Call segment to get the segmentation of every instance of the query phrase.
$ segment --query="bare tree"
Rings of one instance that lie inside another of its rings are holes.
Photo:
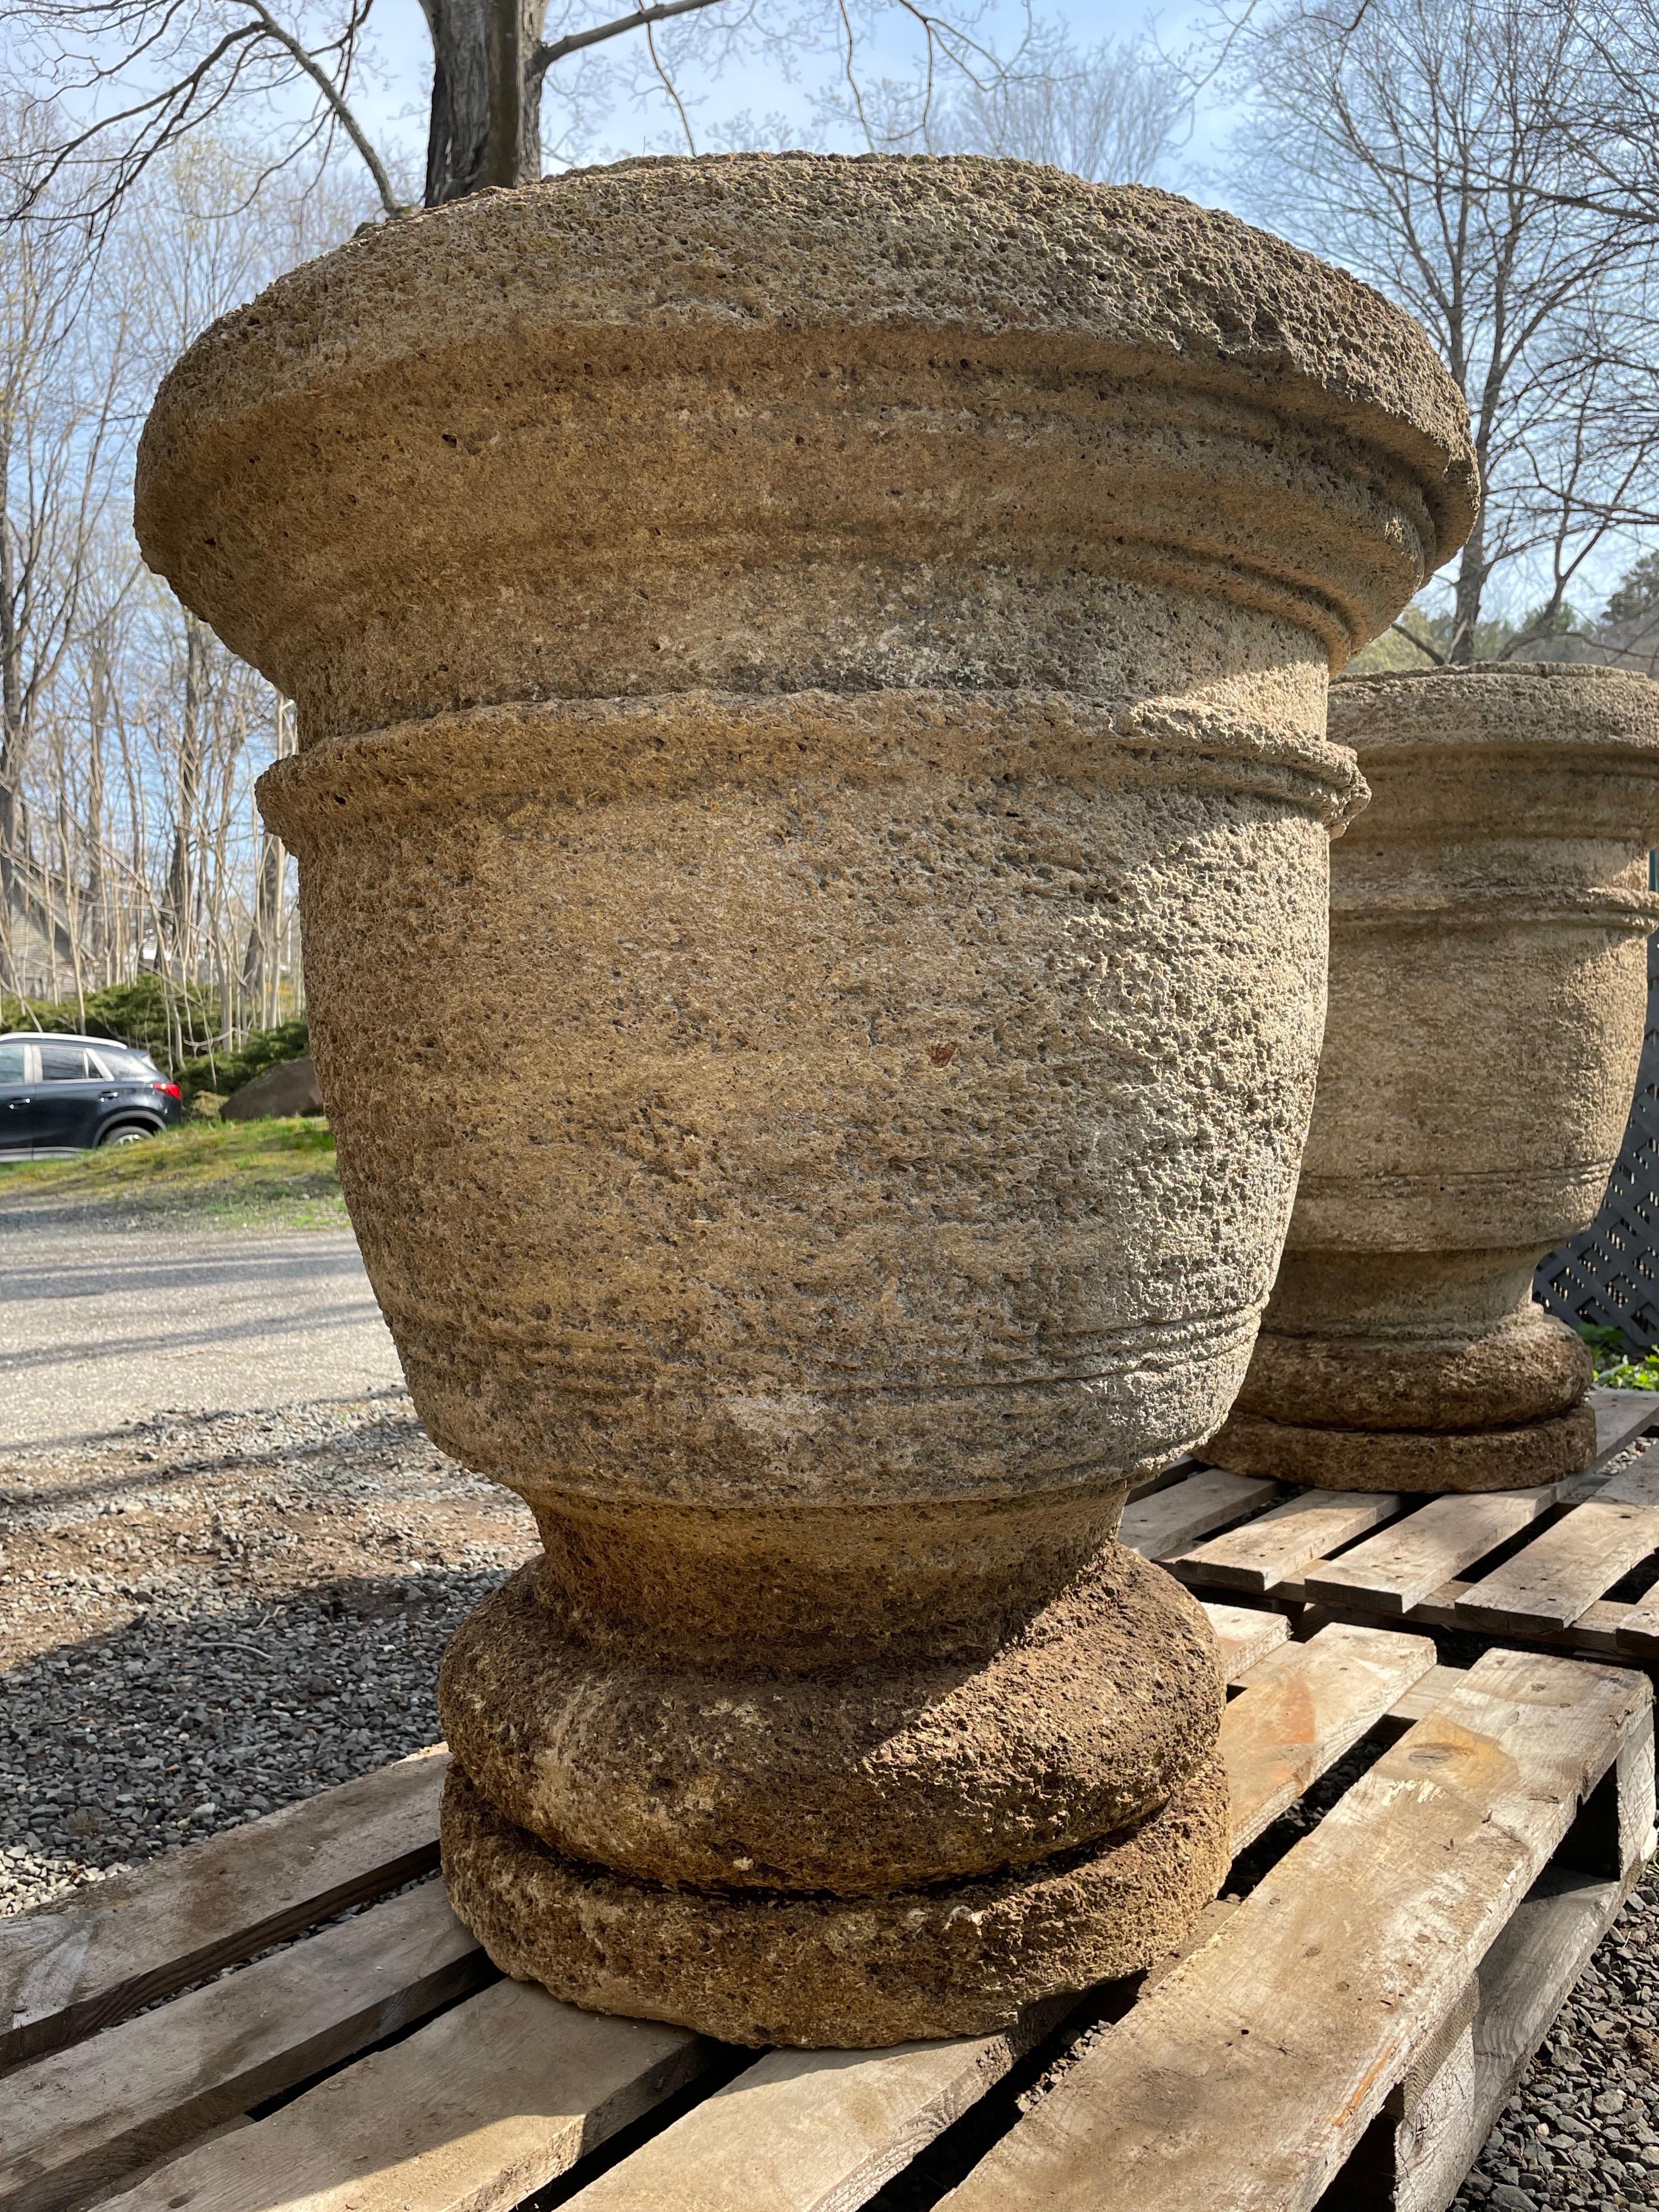
[[[69,989],[78,1001],[144,969],[214,1012],[210,1030],[227,1036],[281,1009],[284,942],[291,909],[286,857],[263,848],[252,803],[251,779],[278,740],[274,697],[250,668],[234,659],[137,561],[120,492],[131,466],[131,434],[155,374],[197,331],[286,264],[348,233],[361,210],[349,197],[264,175],[258,154],[202,135],[179,147],[133,187],[130,222],[109,237],[97,262],[95,286],[70,295],[70,311],[41,331],[27,387],[28,451],[65,459],[54,476],[37,466],[30,595],[17,590],[21,737],[11,747],[15,796],[6,858],[19,927],[0,986],[50,998]],[[31,268],[76,243],[66,228],[21,225],[3,234]],[[242,984],[247,940],[257,923],[264,953],[252,990]],[[87,392],[111,394],[102,416],[88,419]],[[94,498],[82,497],[81,470],[94,462]]]
[[[1048,28],[1032,36],[1001,75],[984,82],[961,81],[933,114],[916,114],[914,134],[935,153],[977,153],[1043,162],[1091,179],[1121,182],[1148,181],[1170,154],[1188,111],[1188,89],[1176,70],[1142,40],[1104,44],[1079,54],[1061,33]]]
[[[245,999],[259,1025],[270,1026],[276,1018],[276,994],[281,967],[279,947],[283,919],[286,853],[282,840],[266,826],[261,836],[252,912],[244,943],[240,983]],[[295,750],[295,713],[291,702],[279,698],[276,703],[276,758],[282,759]]]
[[[42,703],[75,640],[89,552],[111,494],[110,453],[125,363],[126,334],[119,311],[94,313],[91,294],[93,264],[83,237],[65,226],[0,231],[0,984],[9,980],[17,928],[44,929],[51,938],[62,924],[40,901],[29,866],[24,785]]]
[[[392,163],[374,144],[356,106],[373,0],[0,0],[0,35],[11,46],[13,83],[33,101],[38,143],[7,159],[16,213],[41,214],[67,197],[90,222],[104,222],[151,166],[204,125],[262,130],[270,168],[347,148],[364,165],[385,214],[402,211]],[[553,0],[560,15],[549,36],[549,0],[422,0],[434,61],[423,198],[428,206],[540,176],[543,94],[550,71],[619,40],[641,40],[652,75],[690,135],[686,109],[656,42],[657,26],[708,15],[712,30],[704,60],[764,56],[787,78],[818,63],[853,80],[859,46],[890,24],[912,33],[925,103],[950,80],[989,83],[997,66],[975,28],[989,0],[958,0],[956,14],[935,13],[920,0],[653,0],[612,15],[613,0]]]
[[[1553,631],[1575,581],[1613,536],[1659,521],[1651,466],[1659,447],[1659,419],[1649,393],[1654,325],[1644,270],[1630,229],[1591,187],[1597,170],[1584,131],[1563,128],[1565,111],[1586,114],[1602,67],[1574,8],[1522,0],[1376,0],[1333,9],[1319,0],[1222,0],[1230,59],[1251,103],[1237,172],[1253,205],[1287,234],[1377,284],[1427,325],[1468,398],[1485,491],[1480,517],[1455,568],[1447,659],[1469,659],[1495,585],[1516,578],[1536,608],[1503,648],[1516,654]]]

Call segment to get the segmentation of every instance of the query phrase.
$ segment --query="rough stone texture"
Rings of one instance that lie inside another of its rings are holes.
[[[1659,916],[1648,882],[1646,850],[1659,840],[1659,687],[1625,671],[1495,663],[1472,669],[1346,679],[1331,690],[1329,733],[1355,747],[1374,798],[1333,863],[1330,1004],[1316,1109],[1284,1265],[1236,1413],[1208,1451],[1222,1465],[1341,1489],[1482,1490],[1529,1486],[1571,1473],[1593,1456],[1594,1421],[1581,1403],[1593,1364],[1574,1333],[1532,1302],[1534,1262],[1595,1216],[1622,1138],[1642,1045],[1646,1007],[1645,937]]]
[[[665,1674],[617,1652],[597,1680],[589,1650],[549,1632],[564,1607],[538,1598],[530,1569],[480,1608],[447,1654],[442,1696],[447,1741],[471,1778],[501,1812],[568,1857],[702,1887],[877,1892],[929,1881],[940,1866],[977,1875],[1076,1847],[1137,1820],[1167,1800],[1191,1767],[1194,1744],[1214,1740],[1223,1703],[1212,1638],[1197,1606],[1161,1571],[1113,1544],[1050,1605],[982,1660],[969,1656],[766,1679]]]
[[[1287,1219],[1322,1030],[1328,840],[1363,794],[1350,756],[1322,736],[1328,668],[1389,619],[1467,527],[1473,469],[1457,396],[1415,327],[1358,285],[1222,215],[1018,164],[792,156],[633,163],[470,201],[369,234],[214,328],[168,377],[143,440],[137,519],[151,563],[300,702],[301,751],[261,784],[267,817],[299,852],[313,1043],[363,1255],[434,1438],[531,1503],[545,1558],[457,1644],[441,1697],[464,1767],[446,1843],[453,1896],[498,1959],[584,2002],[761,2039],[861,2043],[989,2025],[1034,1996],[1143,1961],[1184,1923],[1224,1863],[1215,1670],[1191,1611],[1112,1541],[1128,1480],[1215,1429],[1243,1378]]]
[[[446,1784],[441,1824],[446,1874],[454,1908],[505,1971],[592,2009],[697,2022],[708,2033],[736,2044],[876,2048],[917,2038],[980,2035],[1011,2025],[1023,2007],[1045,1995],[1122,1975],[1176,1948],[1225,1875],[1231,1856],[1226,1776],[1218,1758],[1206,1749],[1171,1800],[1135,1827],[993,1879],[862,1898],[662,1888],[564,1858],[511,1823],[453,1765]]]
[[[221,1119],[240,1120],[320,1114],[323,1109],[313,1058],[307,1054],[269,1068],[239,1088],[225,1100],[220,1110]]]

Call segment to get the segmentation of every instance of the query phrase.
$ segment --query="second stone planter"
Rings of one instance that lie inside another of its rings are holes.
[[[144,436],[138,520],[149,560],[299,702],[301,750],[263,781],[265,813],[298,852],[314,1048],[363,1255],[434,1438],[530,1502],[545,1554],[478,1610],[445,1662],[445,1872],[456,1907],[501,1966],[590,2007],[684,2021],[734,2041],[865,2045],[996,2028],[1036,1997],[1136,1968],[1181,1938],[1230,1857],[1216,1653],[1193,1601],[1114,1540],[1127,1485],[1215,1429],[1243,1376],[1287,1220],[1322,1029],[1328,838],[1362,795],[1350,755],[1322,735],[1328,666],[1388,622],[1468,527],[1471,468],[1460,400],[1417,328],[1350,280],[1218,214],[1015,164],[793,156],[636,163],[465,202],[363,236],[210,331],[169,377]]]
[[[1243,1392],[1207,1456],[1229,1468],[1340,1489],[1477,1491],[1534,1486],[1573,1472],[1594,1456],[1590,1356],[1573,1332],[1533,1302],[1535,1262],[1595,1216],[1628,1117],[1646,1020],[1646,934],[1659,921],[1646,855],[1659,838],[1659,686],[1635,673],[1571,665],[1498,664],[1344,680],[1331,690],[1330,735],[1355,748],[1374,797],[1334,860],[1329,1012],[1315,1113],[1286,1254]]]

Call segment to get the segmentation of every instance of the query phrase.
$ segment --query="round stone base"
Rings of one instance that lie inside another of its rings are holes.
[[[910,2039],[982,2035],[1008,2027],[1032,2001],[1138,1970],[1177,1947],[1219,1886],[1231,1858],[1226,1778],[1218,1757],[1206,1760],[1168,1805],[1137,1826],[1076,1852],[978,1881],[852,1899],[779,1893],[710,1893],[657,1886],[567,1859],[507,1821],[453,1765],[441,1810],[443,1867],[452,1905],[496,1964],[516,1978],[539,1982],[557,1997],[599,2012],[673,2021],[738,2045],[874,2048]]]
[[[1195,1601],[1163,1571],[1114,1541],[1018,1632],[982,1655],[848,1650],[865,1663],[801,1675],[742,1669],[743,1652],[711,1650],[705,1669],[672,1667],[615,1640],[596,1649],[574,1632],[567,1602],[535,1565],[488,1597],[458,1632],[444,1657],[439,1698],[444,1733],[457,1761],[499,1813],[564,1858],[679,1888],[884,1894],[1042,1863],[1128,1828],[1170,1799],[1219,1730],[1225,1695],[1212,1630]]]
[[[1595,1425],[1593,1409],[1583,1404],[1561,1415],[1513,1427],[1441,1431],[1347,1430],[1296,1425],[1249,1413],[1235,1413],[1202,1451],[1207,1460],[1231,1471],[1342,1491],[1427,1492],[1474,1492],[1526,1489],[1562,1480],[1586,1467],[1595,1456]]]

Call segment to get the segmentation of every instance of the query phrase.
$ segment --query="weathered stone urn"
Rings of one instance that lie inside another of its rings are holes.
[[[146,555],[231,643],[298,699],[302,750],[263,781],[265,813],[300,854],[312,1034],[354,1221],[422,1415],[441,1445],[530,1502],[546,1552],[477,1612],[445,1662],[445,1869],[456,1908],[505,1968],[588,2007],[687,2021],[735,2041],[859,2045],[992,2029],[1036,1997],[1139,1966],[1186,1929],[1229,1863],[1218,1662],[1203,1616],[1175,1584],[1114,1541],[1127,1484],[1216,1429],[1243,1377],[1288,1218],[1322,1031],[1328,842],[1363,792],[1349,753],[1323,738],[1328,667],[1387,622],[1467,528],[1472,473],[1460,400],[1414,325],[1350,280],[1218,213],[1017,164],[790,156],[637,162],[473,199],[365,234],[211,330],[171,373],[144,434],[137,512]]]
[[[1659,920],[1646,854],[1659,840],[1659,686],[1635,673],[1574,665],[1487,664],[1472,669],[1347,678],[1331,689],[1329,734],[1356,750],[1373,800],[1333,858],[1330,1004],[1313,1122],[1285,1261],[1237,1410],[1206,1455],[1228,1467],[1339,1488],[1474,1492],[1542,1485],[1594,1457],[1590,1357],[1575,1334],[1532,1300],[1535,1262],[1596,1214],[1629,1114],[1646,1019],[1646,935]]]

